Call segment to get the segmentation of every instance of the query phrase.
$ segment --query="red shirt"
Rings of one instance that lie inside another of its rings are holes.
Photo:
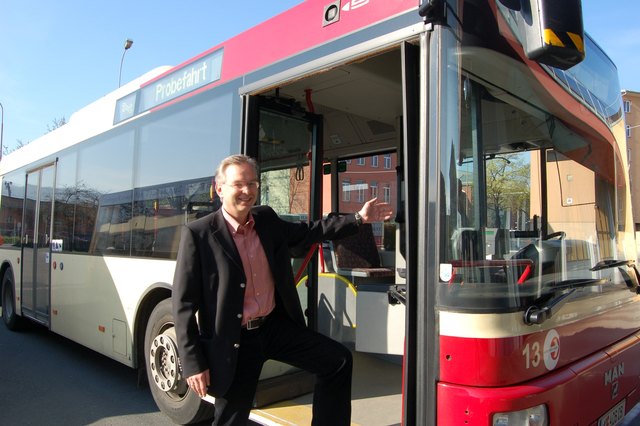
[[[273,277],[264,250],[257,233],[254,228],[255,222],[251,214],[245,224],[241,225],[223,209],[223,214],[241,258],[245,275],[247,282],[240,285],[246,285],[244,299],[242,325],[246,324],[248,320],[268,315],[275,308],[275,299],[274,295],[275,287]]]

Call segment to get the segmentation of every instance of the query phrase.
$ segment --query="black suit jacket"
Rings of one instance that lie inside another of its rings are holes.
[[[240,343],[242,312],[246,279],[240,257],[222,214],[222,209],[185,226],[182,233],[173,285],[173,310],[178,348],[183,376],[187,377],[209,369],[211,380],[209,393],[215,396],[224,395],[231,383],[236,366],[237,354]],[[302,222],[293,223],[280,219],[270,207],[260,206],[252,209],[256,230],[265,251],[275,283],[276,305],[294,321],[304,326],[305,320],[295,286],[291,263],[291,252],[300,253],[314,243],[346,236],[356,232],[357,226],[354,215],[335,216],[309,224]]]

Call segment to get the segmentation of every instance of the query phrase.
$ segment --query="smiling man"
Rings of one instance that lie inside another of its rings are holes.
[[[337,426],[350,424],[352,359],[350,351],[340,343],[307,328],[295,286],[291,264],[291,252],[328,239],[335,239],[355,233],[361,223],[386,220],[393,214],[389,206],[374,199],[366,202],[358,213],[344,216],[335,216],[310,223],[283,221],[269,206],[255,206],[259,192],[258,169],[255,160],[242,154],[224,158],[216,172],[216,191],[222,201],[221,209],[186,226],[182,234],[174,280],[173,305],[175,324],[183,375],[191,389],[202,397],[208,393],[216,397],[214,425],[243,425],[247,423],[262,365],[267,359],[274,359],[314,373],[317,377],[313,401],[313,425]]]

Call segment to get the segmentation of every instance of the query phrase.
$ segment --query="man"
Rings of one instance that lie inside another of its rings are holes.
[[[307,247],[322,240],[337,238],[355,233],[360,223],[388,219],[391,215],[390,205],[370,199],[357,214],[329,218],[309,224],[285,222],[268,206],[255,207],[259,187],[257,163],[245,155],[234,155],[223,160],[216,171],[216,191],[223,204],[219,210],[186,226],[181,239],[174,281],[173,307],[178,345],[183,374],[192,390],[202,397],[208,392],[216,397],[214,425],[243,425],[247,423],[262,365],[268,359],[275,359],[314,373],[317,377],[313,402],[313,425],[337,426],[350,424],[352,359],[350,351],[340,343],[307,328],[295,286],[290,260],[290,251]]]

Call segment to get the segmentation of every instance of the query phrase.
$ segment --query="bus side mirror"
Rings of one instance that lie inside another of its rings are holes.
[[[560,69],[567,69],[581,62],[585,56],[584,39],[581,0],[521,0],[521,6],[518,25],[521,31],[521,39],[526,54],[529,59]],[[509,3],[517,3],[517,0],[500,0],[502,4]]]

